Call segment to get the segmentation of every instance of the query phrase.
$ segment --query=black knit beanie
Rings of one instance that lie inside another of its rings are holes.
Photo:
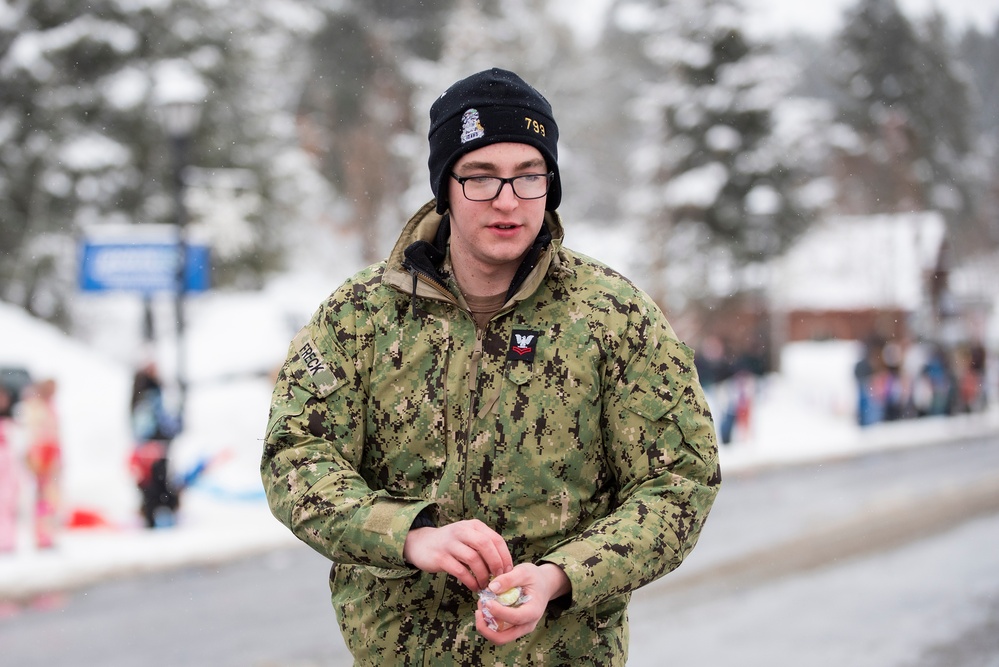
[[[549,103],[541,94],[513,72],[494,68],[470,76],[453,84],[431,105],[429,137],[430,150],[429,165],[431,188],[437,200],[437,213],[443,213],[448,209],[447,180],[455,162],[464,154],[493,143],[512,142],[532,145],[541,152],[554,176],[547,196],[546,209],[553,212],[561,201],[561,188],[557,157],[558,129]]]

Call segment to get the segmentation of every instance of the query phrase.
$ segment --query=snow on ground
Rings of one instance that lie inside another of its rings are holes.
[[[134,350],[141,310],[136,297],[111,297],[92,305],[91,338],[101,343],[88,348],[7,305],[0,304],[0,365],[24,365],[37,378],[56,378],[66,468],[63,483],[66,516],[82,509],[104,520],[105,526],[65,529],[53,551],[34,551],[25,519],[18,552],[0,556],[0,600],[25,599],[46,592],[87,585],[105,578],[192,563],[210,563],[293,543],[295,538],[269,514],[259,480],[258,466],[274,371],[283,359],[291,337],[333,285],[327,279],[314,277],[251,294],[208,293],[191,299],[186,351],[190,372],[187,429],[175,443],[173,461],[183,470],[205,455],[225,454],[223,460],[184,494],[177,526],[149,531],[141,528],[137,513],[139,498],[126,466],[131,447],[128,431],[128,405],[132,368],[142,355]],[[852,368],[858,349],[852,342],[794,344],[784,351],[781,374],[759,383],[751,426],[721,450],[723,469],[729,473],[755,466],[799,462],[886,447],[916,445],[956,436],[999,431],[999,413],[992,409],[987,415],[893,423],[861,430],[853,424]],[[30,502],[30,486],[23,485],[22,519]],[[171,377],[171,364],[160,366],[165,379]],[[167,347],[156,354],[176,354]]]

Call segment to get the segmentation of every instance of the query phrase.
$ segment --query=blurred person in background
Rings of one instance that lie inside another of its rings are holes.
[[[878,371],[879,357],[878,352],[880,345],[872,340],[865,344],[861,357],[854,366],[854,375],[856,383],[857,397],[857,407],[856,411],[857,423],[861,426],[869,426],[882,420],[883,410],[875,391],[875,378]]]
[[[40,549],[54,548],[57,533],[61,522],[61,495],[62,453],[59,422],[55,401],[57,386],[55,379],[45,379],[29,387],[24,394],[18,414],[23,421],[26,444],[26,466],[34,478],[35,496],[33,517],[36,546]]]
[[[513,72],[493,68],[453,84],[431,107],[430,144],[431,200],[409,221],[388,260],[358,273],[333,293],[294,339],[274,390],[260,469],[272,513],[306,543],[334,562],[330,584],[341,631],[357,665],[625,665],[628,649],[628,606],[632,591],[674,570],[693,548],[720,485],[715,431],[689,348],[678,340],[656,303],[615,270],[563,247],[557,148],[558,129],[547,99]],[[512,591],[511,606],[495,597]]]
[[[919,373],[914,381],[914,386],[912,392],[916,417],[948,415],[952,412],[954,389],[955,382],[946,351],[941,344],[932,344],[928,349],[927,356]]]
[[[18,524],[20,484],[17,455],[14,450],[14,423],[12,411],[13,401],[9,391],[0,385],[0,553],[13,552],[16,548]]]
[[[957,411],[970,413],[983,411],[986,406],[985,377],[985,364],[986,356],[984,347],[978,342],[959,347],[955,352],[955,370],[958,380],[958,404]]]
[[[146,528],[166,527],[173,525],[179,502],[179,493],[172,483],[169,474],[169,446],[179,430],[179,424],[166,409],[162,386],[155,363],[149,362],[141,367],[134,375],[131,399],[131,423],[134,446],[130,461],[130,469],[141,494],[140,513]]]

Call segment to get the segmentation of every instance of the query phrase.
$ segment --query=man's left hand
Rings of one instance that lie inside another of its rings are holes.
[[[550,563],[544,563],[540,565],[526,563],[515,566],[509,573],[495,577],[488,588],[495,593],[499,594],[518,586],[529,599],[519,606],[505,606],[497,601],[480,601],[476,614],[476,629],[488,640],[499,645],[511,642],[534,631],[546,612],[548,603],[552,600],[572,592],[570,581],[560,567]],[[482,611],[483,605],[487,605],[490,613],[499,625],[499,630],[493,630],[488,627]]]

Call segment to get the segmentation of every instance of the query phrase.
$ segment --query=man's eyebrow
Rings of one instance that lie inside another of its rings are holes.
[[[456,167],[457,170],[466,171],[497,171],[498,167],[495,163],[480,161],[468,161]],[[534,168],[545,168],[547,162],[542,158],[536,158],[519,163],[513,168],[518,171]]]

